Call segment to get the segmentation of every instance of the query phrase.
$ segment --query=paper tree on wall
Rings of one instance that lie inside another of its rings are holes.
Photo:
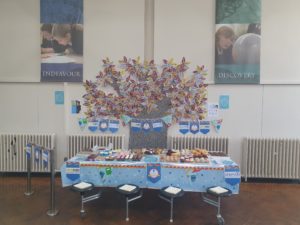
[[[137,117],[141,114],[149,113],[159,110],[159,103],[167,99],[168,109],[166,114],[172,114],[174,120],[177,121],[181,119],[190,119],[195,120],[204,118],[206,114],[207,88],[207,84],[204,84],[206,73],[203,66],[198,66],[191,76],[184,76],[189,66],[184,57],[178,65],[171,60],[163,60],[163,64],[159,67],[153,61],[141,63],[139,58],[135,59],[127,59],[125,56],[119,63],[118,67],[107,58],[103,62],[103,69],[96,77],[96,81],[85,81],[84,86],[87,93],[83,96],[84,100],[84,104],[87,108],[86,115],[89,120],[99,117],[112,117],[119,118],[123,115]],[[105,87],[112,87],[111,91],[105,92]]]

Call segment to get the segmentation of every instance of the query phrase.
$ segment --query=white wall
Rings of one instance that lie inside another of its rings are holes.
[[[191,64],[191,68],[198,64],[203,65],[208,69],[209,95],[208,102],[218,102],[219,95],[225,94],[230,96],[230,109],[220,111],[220,117],[224,120],[220,135],[212,131],[210,135],[230,136],[230,153],[236,161],[240,163],[242,136],[268,136],[299,137],[300,117],[298,116],[300,91],[299,47],[300,33],[296,28],[300,19],[300,14],[296,11],[300,6],[300,2],[295,0],[288,0],[284,2],[277,0],[262,0],[261,82],[266,85],[213,85],[215,2],[210,0],[156,0],[155,5],[155,34],[154,53],[157,64],[163,59],[173,58],[178,62],[184,55]],[[58,169],[67,151],[66,134],[81,132],[77,124],[78,115],[71,115],[71,100],[77,99],[82,101],[84,90],[81,84],[38,83],[40,73],[39,44],[39,0],[27,0],[25,4],[22,0],[1,0],[0,5],[0,25],[4,32],[0,43],[3,56],[0,63],[0,132],[55,132],[58,137]],[[123,56],[135,57],[144,55],[144,1],[138,0],[89,0],[84,2],[84,79],[94,79],[101,68],[101,59],[107,56],[116,62]],[[55,90],[65,90],[65,106],[54,105],[54,94]],[[174,126],[169,129],[169,134],[178,134],[178,127]],[[122,127],[120,132],[128,136],[128,127]],[[30,83],[12,83],[16,81]]]

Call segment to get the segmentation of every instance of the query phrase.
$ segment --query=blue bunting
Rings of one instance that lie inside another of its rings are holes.
[[[105,119],[101,119],[103,120],[100,120],[99,125],[99,130],[103,132],[107,131],[109,126],[109,120]]]
[[[179,124],[179,132],[183,134],[185,134],[189,132],[189,122],[187,121],[180,121]]]
[[[193,134],[195,134],[199,132],[199,122],[197,121],[194,121],[190,122],[190,132]]]
[[[116,133],[119,129],[119,121],[117,120],[110,120],[109,123],[109,129],[112,133]]]

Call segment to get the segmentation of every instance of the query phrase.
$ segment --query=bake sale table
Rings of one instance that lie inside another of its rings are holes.
[[[240,174],[239,166],[229,157],[209,156],[209,163],[191,163],[169,162],[160,162],[158,157],[144,158],[140,161],[87,161],[81,157],[75,156],[62,165],[61,170],[62,186],[66,187],[81,181],[90,182],[99,187],[116,187],[121,184],[125,183],[138,185],[141,188],[146,188],[159,189],[166,186],[170,186],[179,187],[185,191],[200,192],[206,192],[207,188],[214,186],[220,186],[228,189],[234,194],[239,194]]]

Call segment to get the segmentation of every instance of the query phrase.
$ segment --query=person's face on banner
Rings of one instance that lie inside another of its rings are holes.
[[[224,50],[229,48],[233,43],[233,41],[231,37],[226,37],[223,35],[222,34],[219,38],[219,48],[224,49]]]
[[[42,35],[44,39],[48,40],[52,40],[52,34],[47,31],[42,31]]]
[[[68,33],[64,36],[66,37],[54,37],[55,40],[61,45],[65,46],[69,44],[70,44],[71,39],[71,35],[72,34]]]

